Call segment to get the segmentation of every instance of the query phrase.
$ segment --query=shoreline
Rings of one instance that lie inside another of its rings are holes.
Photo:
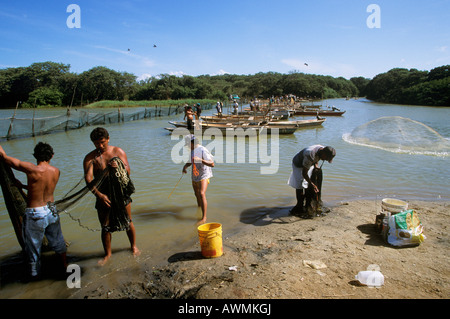
[[[375,228],[376,208],[378,203],[374,200],[354,200],[328,207],[330,211],[322,216],[307,220],[288,215],[290,207],[266,207],[254,208],[250,215],[255,219],[250,224],[239,227],[239,231],[232,234],[223,233],[223,244],[224,254],[220,257],[207,259],[202,257],[198,242],[166,258],[164,265],[155,266],[145,260],[129,268],[116,270],[113,280],[99,279],[73,293],[69,299],[306,299],[445,299],[450,297],[450,271],[448,267],[450,259],[448,255],[449,239],[446,233],[450,201],[408,201],[409,209],[414,209],[422,222],[426,239],[421,245],[412,247],[393,247],[385,242]],[[355,278],[359,271],[366,270],[371,263],[378,265],[385,278],[385,284],[379,288],[371,288],[361,285]]]

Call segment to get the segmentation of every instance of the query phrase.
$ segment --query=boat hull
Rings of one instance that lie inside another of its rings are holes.
[[[243,125],[223,124],[211,123],[209,124],[203,124],[199,125],[197,129],[191,129],[190,132],[193,133],[201,129],[203,132],[209,129],[217,129],[224,133],[233,134],[238,136],[243,135],[247,135],[254,134],[258,135],[263,133],[266,134],[293,134],[299,127],[295,125],[286,126],[266,125]],[[187,126],[185,122],[172,122],[168,122],[176,127],[174,128],[164,128],[167,130],[173,132],[177,128],[183,128],[187,129]]]
[[[301,110],[296,110],[294,114],[297,115],[311,115],[318,116],[316,115],[323,116],[341,116],[347,111],[331,111],[309,110],[305,111]]]

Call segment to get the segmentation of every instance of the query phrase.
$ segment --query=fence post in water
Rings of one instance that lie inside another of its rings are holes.
[[[8,131],[6,138],[9,139],[12,129],[14,118],[15,120],[16,111],[20,102],[18,101],[16,105],[16,107],[14,111],[13,116],[11,119],[10,125]]]
[[[68,125],[70,116],[70,108],[67,108],[66,117],[67,115],[66,122],[65,131],[69,130],[68,129]]]
[[[37,97],[35,97],[35,101],[33,109],[33,113],[32,126],[32,137],[36,136],[35,135],[34,129],[35,127],[34,122],[35,118],[35,114],[36,104]]]

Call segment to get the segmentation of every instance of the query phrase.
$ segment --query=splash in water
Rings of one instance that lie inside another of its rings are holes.
[[[346,142],[385,150],[398,153],[419,154],[441,156],[450,156],[450,141],[431,128],[420,122],[397,116],[390,117],[382,117],[362,125],[356,128],[350,133],[344,134],[343,138]]]

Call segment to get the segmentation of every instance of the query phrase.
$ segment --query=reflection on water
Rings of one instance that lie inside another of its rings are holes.
[[[208,210],[208,221],[222,223],[224,241],[232,233],[249,224],[283,221],[287,210],[295,204],[295,191],[286,184],[291,171],[291,158],[303,148],[313,144],[332,145],[338,152],[332,164],[326,162],[323,167],[324,177],[322,188],[324,205],[331,205],[344,201],[363,199],[380,200],[384,197],[396,197],[400,199],[450,200],[450,193],[448,183],[450,172],[449,157],[415,154],[395,153],[346,142],[341,136],[351,133],[357,127],[381,117],[399,116],[421,122],[434,130],[446,139],[450,137],[449,108],[402,106],[373,103],[363,100],[340,100],[327,101],[346,112],[343,117],[328,117],[322,128],[311,128],[299,130],[292,135],[279,137],[278,167],[275,174],[261,174],[261,167],[269,165],[258,160],[254,164],[246,160],[240,163],[234,157],[232,162],[222,161],[213,168],[213,176],[207,190]],[[183,164],[174,162],[171,157],[171,151],[180,140],[173,140],[164,127],[169,126],[167,117],[149,119],[106,126],[110,134],[110,144],[119,146],[126,151],[131,169],[131,176],[137,191],[132,197],[132,215],[136,230],[138,246],[143,253],[137,260],[132,257],[129,250],[129,242],[124,232],[114,233],[112,242],[113,258],[107,266],[100,268],[95,265],[103,252],[99,232],[90,231],[83,228],[66,214],[61,215],[64,236],[70,243],[68,251],[70,261],[82,266],[84,285],[97,278],[105,278],[119,268],[138,267],[144,262],[154,264],[167,262],[169,257],[183,251],[191,251],[198,241],[196,223],[199,214],[189,174],[182,178],[174,191],[174,187],[180,179]],[[78,130],[3,142],[2,146],[8,154],[26,161],[35,162],[31,151],[39,140],[52,145],[56,153],[51,163],[61,169],[61,177],[55,193],[57,199],[62,198],[83,176],[82,162],[85,155],[95,148],[88,137],[93,127],[87,127]],[[2,265],[18,254],[19,248],[4,202],[0,199],[0,260]],[[94,196],[89,193],[70,213],[81,219],[82,223],[95,229],[99,228]],[[44,284],[38,285],[42,296],[54,297],[72,295],[63,282],[53,282],[51,290],[43,288]],[[0,296],[19,296],[23,285],[10,282],[1,282]],[[16,177],[26,183],[23,173],[16,172]],[[246,145],[245,152],[252,150],[255,145]],[[181,120],[184,116],[180,115],[170,120]],[[28,295],[32,298],[37,295],[29,291]],[[205,110],[205,115],[213,113]]]
[[[162,207],[153,209],[143,208],[141,207],[133,210],[133,216],[139,220],[148,221],[154,221],[157,219],[173,219],[181,221],[197,221],[197,219],[192,216],[184,216],[182,213],[184,209],[182,207],[178,207],[172,206],[174,207]]]

